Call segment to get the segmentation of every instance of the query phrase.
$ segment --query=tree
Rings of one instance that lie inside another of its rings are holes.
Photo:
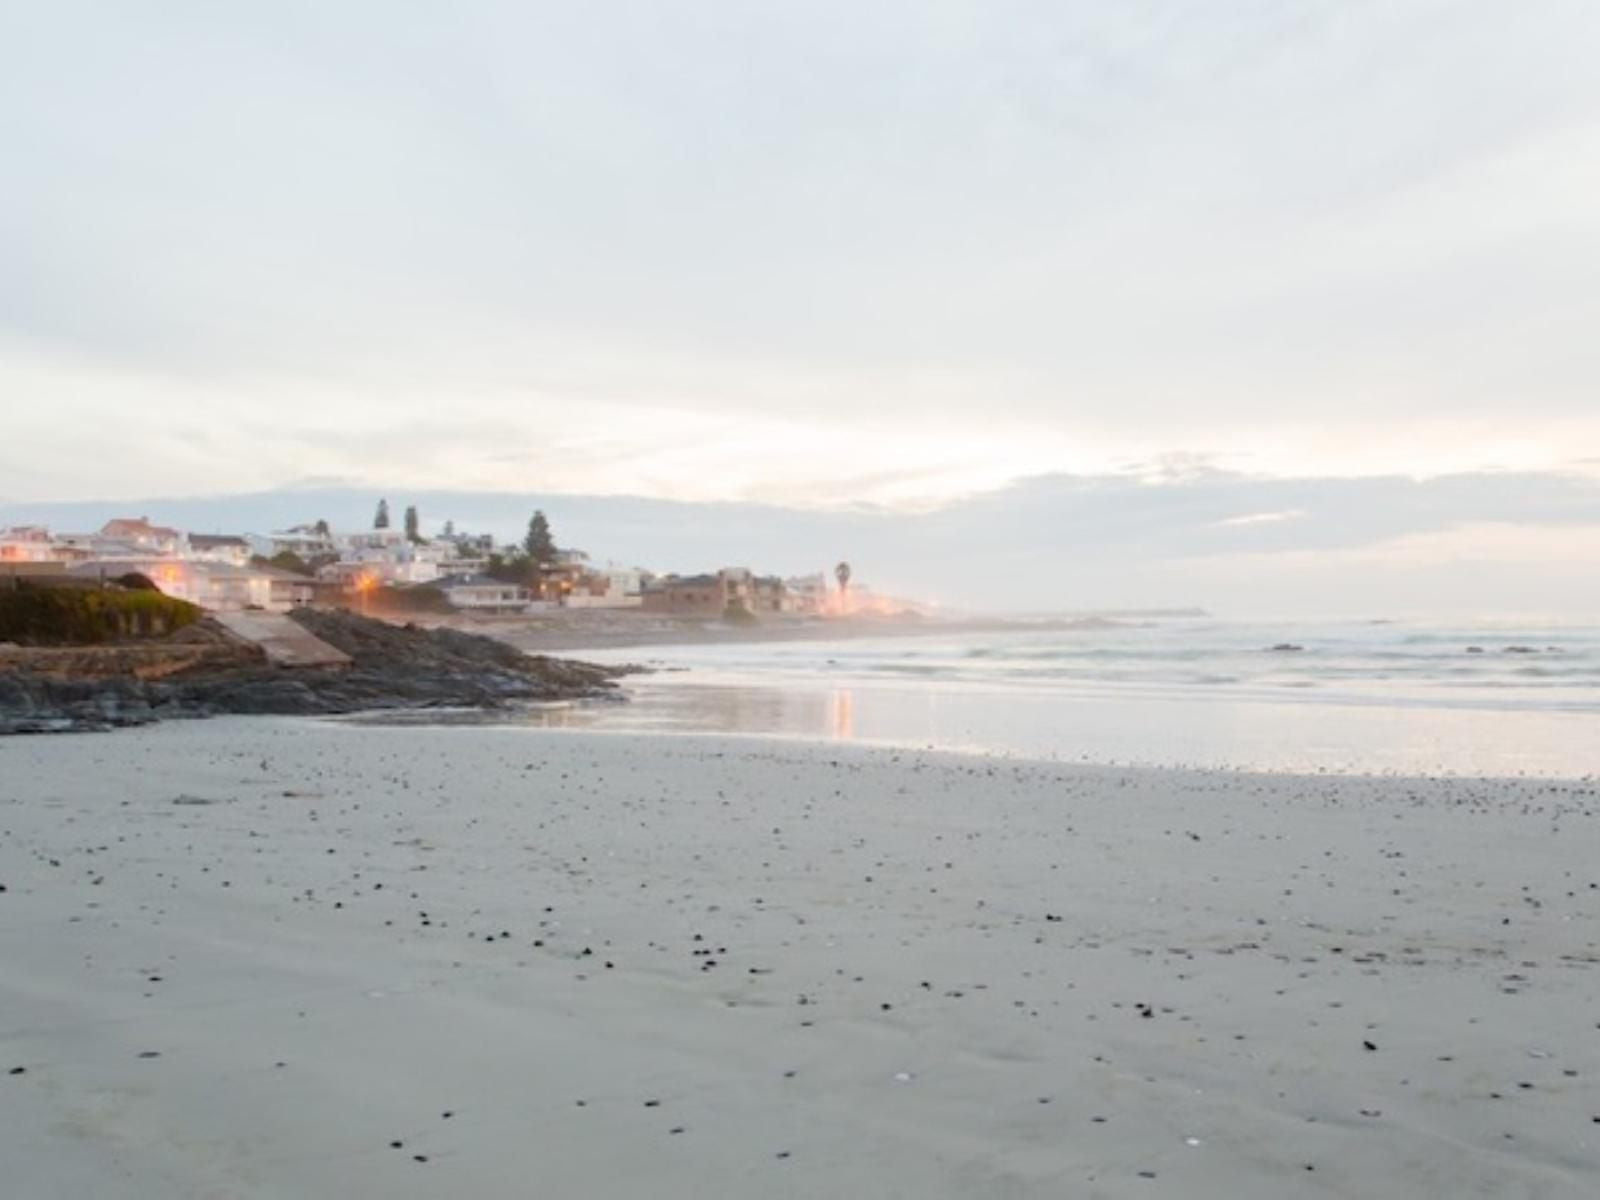
[[[311,565],[293,552],[285,550],[274,555],[266,561],[268,565],[283,570],[306,576],[312,576],[314,572]]]
[[[542,511],[535,511],[529,523],[527,533],[523,541],[523,550],[536,568],[554,560],[558,552],[552,537],[548,521]]]
[[[386,499],[380,499],[373,522],[373,529],[387,529],[390,525],[390,518],[388,505]]]
[[[325,538],[331,538],[331,528],[327,519],[318,519],[313,528],[313,532],[319,536]]]
[[[416,506],[412,505],[406,508],[404,515],[404,528],[407,539],[413,543],[420,543],[422,539],[420,533],[418,512]]]
[[[514,547],[504,554],[493,552],[489,554],[484,572],[488,577],[504,582],[523,585],[529,585],[536,573],[534,566],[521,549]]]

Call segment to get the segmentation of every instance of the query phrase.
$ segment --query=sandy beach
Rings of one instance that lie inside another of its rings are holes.
[[[6,1197],[395,1197],[1592,1197],[1600,1192],[1600,788],[1589,782],[1378,779],[1098,768],[754,739],[362,726],[290,718],[221,718],[89,736],[0,740],[0,1153]]]

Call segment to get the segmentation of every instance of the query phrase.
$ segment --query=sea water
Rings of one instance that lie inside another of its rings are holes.
[[[758,734],[882,742],[1063,760],[1315,771],[1580,776],[1600,774],[1600,626],[1529,622],[1443,626],[1396,622],[1246,624],[1202,618],[841,640],[734,643],[576,653],[577,657],[646,662],[656,672],[628,681],[631,705],[542,716],[540,721],[617,728]]]

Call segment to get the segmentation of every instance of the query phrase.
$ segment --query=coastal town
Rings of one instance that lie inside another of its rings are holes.
[[[271,532],[204,533],[158,524],[147,516],[117,517],[88,532],[59,531],[40,524],[0,528],[0,578],[67,586],[144,586],[216,613],[260,611],[281,613],[308,606],[345,609],[378,617],[509,617],[596,610],[743,623],[775,619],[908,614],[919,606],[881,596],[851,578],[849,565],[786,577],[736,565],[679,574],[595,560],[582,549],[557,546],[544,513],[536,510],[521,541],[504,542],[489,534],[460,531],[448,520],[431,536],[423,536],[415,508],[407,508],[399,525],[392,522],[387,501],[380,501],[369,529],[336,530],[324,519]]]

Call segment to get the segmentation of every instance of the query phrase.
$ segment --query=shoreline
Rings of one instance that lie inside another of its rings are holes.
[[[19,1195],[525,1195],[713,1195],[1273,1198],[1297,1194],[1587,1197],[1600,1182],[1600,1060],[1592,1035],[1600,937],[1592,854],[1600,786],[1540,781],[1291,776],[1031,762],[899,749],[729,738],[378,727],[323,719],[227,717],[122,731],[89,744],[54,738],[0,741],[0,909],[0,1070],[0,1144]]]
[[[725,742],[757,752],[788,747],[815,753],[854,752],[946,758],[1011,768],[1163,775],[1200,775],[1245,781],[1256,780],[1310,786],[1321,783],[1481,785],[1487,787],[1600,789],[1600,772],[1549,774],[1431,768],[1318,767],[1243,763],[1200,763],[1129,759],[1057,758],[978,746],[934,745],[903,740],[854,738],[846,741],[813,734],[749,730],[640,728],[611,725],[604,719],[618,712],[605,697],[531,702],[525,715],[595,712],[601,719],[590,725],[521,721],[516,710],[397,708],[322,714],[221,714],[214,719],[295,719],[342,727],[442,731],[473,729],[516,735],[694,743]]]
[[[666,667],[620,681],[625,704],[559,706],[456,713],[437,720],[427,711],[367,714],[357,720],[378,724],[499,727],[615,735],[764,738],[823,747],[854,745],[981,754],[1009,761],[1386,778],[1445,776],[1460,779],[1534,779],[1582,782],[1600,778],[1600,752],[1591,736],[1592,712],[1458,707],[1431,709],[1372,702],[1323,704],[1302,699],[1131,695],[1113,690],[1078,693],[976,690],[964,686],[783,678],[729,681]]]
[[[560,616],[415,618],[419,624],[448,627],[496,638],[528,653],[561,652],[708,645],[739,645],[863,639],[956,636],[972,633],[1011,633],[1089,631],[1125,627],[1156,616],[1054,618],[1034,621],[985,618],[968,620],[868,618],[793,619],[763,620],[749,624],[735,624],[713,619],[639,613],[632,610],[566,610]]]

